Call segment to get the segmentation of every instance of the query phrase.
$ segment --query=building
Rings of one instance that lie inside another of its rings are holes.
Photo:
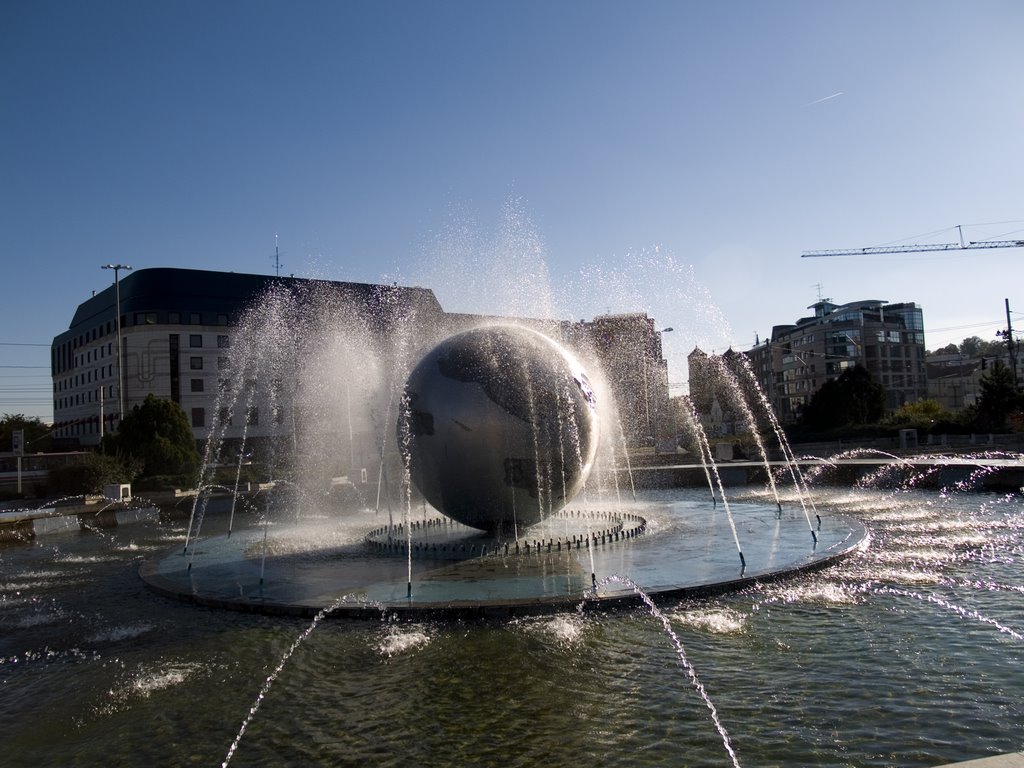
[[[792,324],[774,326],[769,340],[757,344],[745,353],[751,364],[755,376],[781,421],[795,421],[812,396],[826,381],[836,378],[845,370],[857,365],[863,365],[885,389],[888,411],[928,397],[923,316],[922,309],[913,303],[889,303],[878,300],[862,300],[839,305],[826,298],[812,305],[815,315],[802,318]]]
[[[68,330],[56,337],[51,346],[55,440],[67,448],[98,445],[104,433],[118,429],[122,396],[126,413],[151,395],[177,402],[188,416],[197,441],[207,440],[216,422],[226,427],[225,437],[261,437],[300,427],[298,414],[282,413],[280,391],[286,378],[302,376],[296,364],[271,380],[265,391],[239,398],[239,390],[257,385],[231,367],[231,348],[237,342],[238,326],[255,300],[272,290],[288,292],[309,305],[310,314],[324,310],[315,297],[331,297],[333,308],[343,307],[349,322],[357,325],[374,351],[399,346],[408,358],[423,352],[448,335],[498,318],[445,312],[430,289],[169,268],[130,271],[120,282],[90,297],[77,308]],[[623,431],[635,445],[657,432],[668,402],[667,367],[653,320],[644,315],[622,315],[575,323],[516,318],[575,348],[583,358],[599,360],[622,411]],[[298,319],[284,328],[267,327],[267,334],[290,334],[294,362],[323,339],[302,337],[304,326]],[[350,366],[352,378],[360,375],[360,360]],[[323,382],[323,389],[337,391],[339,382]],[[363,432],[380,429],[364,418]],[[120,365],[118,355],[118,300],[120,319]]]
[[[926,364],[927,370],[929,398],[938,402],[944,409],[955,412],[978,404],[982,379],[999,363],[1011,371],[1017,365],[1017,382],[1024,381],[1024,377],[1019,354],[1016,349],[1012,359],[1005,344],[1001,344],[994,351],[991,345],[986,350],[972,354],[956,353],[934,353],[928,356]]]
[[[96,445],[105,431],[116,430],[121,416],[121,391],[127,413],[151,394],[177,402],[188,414],[198,440],[207,437],[218,387],[222,385],[234,328],[244,310],[273,285],[296,288],[316,284],[345,297],[383,334],[414,306],[426,324],[443,313],[432,291],[420,288],[404,288],[172,268],[154,268],[130,272],[120,281],[118,292],[113,285],[78,306],[68,330],[55,338],[50,351],[54,398],[55,439],[69,445]],[[116,297],[119,293],[121,364],[118,360]]]
[[[579,332],[586,338],[584,343],[600,364],[616,402],[624,439],[628,447],[674,447],[676,427],[670,411],[667,361],[663,357],[662,330],[656,329],[655,321],[644,313],[604,314],[589,322],[581,322]]]
[[[696,347],[688,356],[689,398],[707,436],[714,437],[733,435],[750,430],[750,425],[745,423],[738,412],[736,391],[740,390],[746,397],[744,386],[748,379],[740,369],[743,364],[742,355],[731,349],[720,355],[708,355]]]
[[[987,371],[988,360],[983,362],[981,358],[964,358],[960,355],[930,355],[926,363],[929,398],[934,400],[946,410],[955,412],[967,407],[977,405],[981,378]]]

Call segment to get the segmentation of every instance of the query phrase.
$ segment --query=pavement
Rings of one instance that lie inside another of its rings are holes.
[[[982,768],[1024,768],[1024,751],[983,758],[940,766],[937,768]]]

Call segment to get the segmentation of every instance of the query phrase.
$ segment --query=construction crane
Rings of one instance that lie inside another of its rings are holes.
[[[961,226],[956,227],[960,234],[959,242],[949,243],[907,245],[897,246],[882,246],[853,249],[842,249],[811,251],[801,253],[801,258],[831,257],[865,255],[964,250],[977,250],[1001,248],[1017,248],[1024,247],[1024,240],[993,240],[964,242]]]

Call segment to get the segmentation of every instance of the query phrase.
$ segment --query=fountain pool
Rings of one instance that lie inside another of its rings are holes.
[[[1020,749],[1024,739],[1024,582],[1024,503],[1020,494],[823,487],[814,490],[823,521],[838,513],[864,522],[873,543],[827,570],[700,600],[666,598],[659,603],[716,709],[741,765],[934,765]],[[641,607],[597,615],[570,609],[539,616],[487,620],[403,619],[386,610],[371,618],[321,623],[285,662],[232,756],[231,765],[464,764],[724,765],[730,758],[662,625]],[[8,742],[5,765],[221,764],[262,686],[309,620],[198,608],[154,593],[135,576],[140,561],[182,541],[185,525],[148,522],[97,533],[64,532],[0,550],[0,706]],[[660,510],[651,523],[669,526],[673,505],[704,501],[704,491],[641,491],[641,500]],[[225,533],[229,513],[212,501],[205,524],[212,539]],[[751,490],[735,497],[736,507],[771,508],[766,493]],[[239,534],[256,523],[246,516],[234,523]],[[782,488],[784,509],[799,505]]]
[[[802,515],[764,503],[732,505],[730,515],[708,501],[646,499],[616,511],[569,509],[525,531],[521,539],[503,540],[435,515],[412,521],[413,531],[383,523],[381,515],[369,512],[347,517],[292,522],[205,538],[186,554],[179,546],[142,563],[142,579],[158,592],[205,606],[312,617],[330,605],[333,616],[372,617],[385,611],[406,618],[466,618],[522,616],[586,608],[614,608],[640,601],[631,586],[613,582],[595,584],[610,575],[626,575],[648,593],[663,597],[705,597],[822,568],[846,558],[867,543],[865,528],[845,516],[826,516],[811,537]],[[745,555],[742,563],[731,535],[730,522],[739,529]]]

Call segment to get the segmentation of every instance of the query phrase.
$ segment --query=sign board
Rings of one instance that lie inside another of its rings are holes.
[[[24,430],[12,430],[12,453],[16,456],[24,456]]]

